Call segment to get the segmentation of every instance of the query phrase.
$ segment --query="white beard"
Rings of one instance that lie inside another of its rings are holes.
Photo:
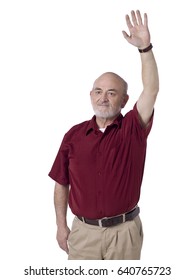
[[[95,108],[93,107],[94,112],[97,117],[102,118],[108,119],[112,118],[116,116],[120,113],[121,109],[122,108],[109,108],[105,111],[98,110],[98,108]]]

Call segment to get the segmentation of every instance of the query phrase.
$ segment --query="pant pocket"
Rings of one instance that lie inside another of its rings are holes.
[[[143,237],[143,228],[141,220],[139,216],[139,215],[135,217],[134,220],[133,220],[137,228],[139,234],[142,239]]]
[[[73,221],[70,233],[68,237],[68,242],[70,242],[73,238],[74,240],[74,236],[77,235],[77,234],[79,230],[78,222],[76,216]]]

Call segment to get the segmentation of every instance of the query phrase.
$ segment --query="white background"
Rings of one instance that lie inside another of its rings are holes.
[[[120,32],[126,28],[125,15],[135,8],[148,13],[150,30],[160,77],[160,92],[155,108],[155,116],[153,128],[148,139],[148,150],[140,203],[145,236],[141,263],[147,262],[150,266],[159,265],[175,265],[175,273],[191,276],[190,263],[194,255],[195,246],[194,207],[194,144],[195,140],[194,125],[194,62],[195,62],[193,1],[119,0],[82,0],[60,1],[56,0],[10,1],[0,1],[0,128],[1,134],[0,143],[0,214],[1,224],[0,251],[3,258],[3,264],[0,272],[4,279],[22,278],[24,268],[30,265],[37,267],[46,266],[59,267],[66,264],[66,255],[58,246],[55,239],[56,229],[53,202],[53,190],[54,183],[47,175],[50,169],[64,134],[73,125],[91,118],[93,114],[89,97],[89,93],[95,78],[105,71],[113,71],[125,78],[129,84],[130,99],[123,113],[131,109],[142,90],[140,60],[138,50],[127,43]],[[69,210],[68,218],[70,227],[73,216]]]

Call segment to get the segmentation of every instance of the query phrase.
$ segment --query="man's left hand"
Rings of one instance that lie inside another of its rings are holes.
[[[126,15],[126,21],[128,29],[129,29],[130,35],[129,35],[124,31],[122,31],[124,38],[131,44],[141,49],[147,48],[150,44],[150,33],[148,27],[148,18],[146,12],[144,15],[144,23],[143,21],[139,10],[135,11],[131,11],[131,19],[129,15]]]

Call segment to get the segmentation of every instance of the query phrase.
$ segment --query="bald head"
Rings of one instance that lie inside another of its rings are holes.
[[[112,83],[114,86],[114,84],[118,86],[124,94],[127,94],[128,89],[128,85],[126,81],[120,76],[117,74],[113,72],[105,72],[96,79],[93,85],[93,89],[95,87],[97,83],[105,81],[108,83],[109,82],[112,89]]]

